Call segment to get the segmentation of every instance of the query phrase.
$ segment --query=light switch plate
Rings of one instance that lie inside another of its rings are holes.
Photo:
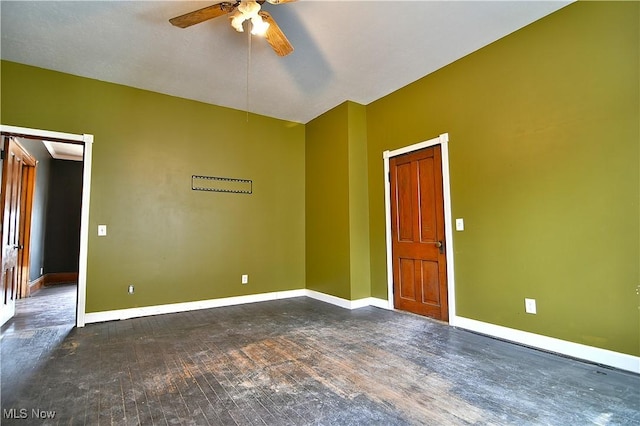
[[[525,298],[525,312],[531,314],[536,314],[537,312],[536,305],[536,301],[535,299],[531,299]]]
[[[456,231],[463,231],[464,229],[464,219],[462,218],[457,218],[455,221]]]
[[[107,225],[98,225],[98,236],[106,236],[107,234]]]

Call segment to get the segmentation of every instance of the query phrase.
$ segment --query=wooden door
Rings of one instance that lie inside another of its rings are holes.
[[[390,158],[390,164],[393,277],[394,307],[441,320],[448,321],[448,293],[446,275],[445,235],[441,153],[440,145]]]
[[[29,279],[30,273],[30,255],[31,223],[35,190],[37,161],[22,147],[22,171],[20,204],[19,244],[18,266],[17,299],[28,297],[30,294]]]
[[[17,297],[18,274],[19,238],[21,185],[22,179],[22,150],[12,138],[5,137],[3,142],[4,148],[4,155],[2,171],[2,194],[0,204],[1,221],[2,225],[1,269],[0,324],[4,323],[15,314],[15,301]]]

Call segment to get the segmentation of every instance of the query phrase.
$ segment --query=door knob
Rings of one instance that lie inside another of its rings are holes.
[[[437,241],[434,243],[437,248],[441,248],[442,247],[442,243],[441,241]]]

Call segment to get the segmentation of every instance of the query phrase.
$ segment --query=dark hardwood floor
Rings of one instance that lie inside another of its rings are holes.
[[[306,298],[299,298],[88,325],[80,329],[74,328],[75,286],[48,287],[17,305],[17,316],[2,328],[1,382],[2,424],[157,425],[366,425],[415,424],[441,425],[474,424],[515,425],[640,425],[640,376],[569,359],[463,331],[419,316],[369,307],[351,311]]]

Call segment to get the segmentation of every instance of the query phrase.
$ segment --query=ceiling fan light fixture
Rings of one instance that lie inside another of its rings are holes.
[[[267,11],[261,10],[261,4],[265,2],[276,4],[293,2],[297,0],[233,0],[233,2],[225,1],[172,18],[168,21],[173,25],[180,28],[184,28],[225,15],[229,18],[231,26],[238,32],[244,32],[244,22],[249,21],[251,35],[263,35],[275,53],[279,56],[287,56],[295,50],[271,15]]]
[[[262,23],[262,19],[258,14],[261,8],[260,4],[253,0],[241,0],[235,11],[230,17],[232,27],[239,32],[244,32],[243,25],[244,21],[250,20],[252,24],[253,28],[258,27],[262,28],[264,25],[257,22]],[[264,28],[263,32],[266,32],[266,28]],[[251,34],[254,34],[253,29]]]
[[[251,34],[260,36],[264,36],[266,33],[270,25],[269,23],[264,21],[260,15],[256,15],[258,16],[252,18],[251,21],[252,27]]]

